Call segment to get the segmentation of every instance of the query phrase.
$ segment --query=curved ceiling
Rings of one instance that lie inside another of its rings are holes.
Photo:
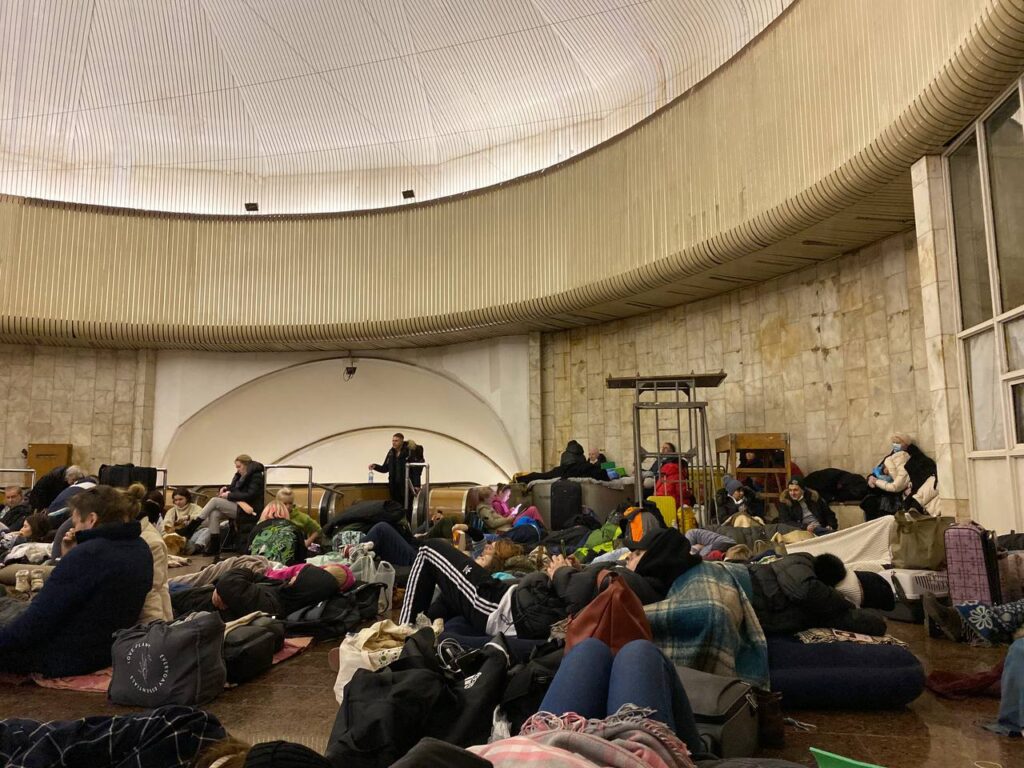
[[[243,214],[245,202],[259,203],[259,213],[314,213],[378,208],[402,204],[405,189],[418,201],[454,195],[512,179],[568,159],[625,130],[701,81],[767,27],[794,0],[182,0],[172,3],[125,0],[5,0],[0,11],[0,193],[53,200],[173,212]]]

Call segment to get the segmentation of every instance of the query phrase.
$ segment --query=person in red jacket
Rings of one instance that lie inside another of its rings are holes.
[[[661,466],[657,483],[655,487],[655,496],[671,496],[675,501],[676,508],[682,507],[684,503],[693,504],[693,498],[688,485],[688,477],[686,468],[676,463],[666,463]]]

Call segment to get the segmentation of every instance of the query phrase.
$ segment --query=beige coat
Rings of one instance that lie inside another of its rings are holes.
[[[883,466],[886,473],[894,479],[890,482],[882,480],[876,478],[875,487],[886,492],[897,493],[914,498],[926,512],[934,516],[939,514],[938,494],[934,476],[925,481],[920,488],[913,492],[910,476],[906,467],[911,455],[906,451],[900,451],[886,457],[883,461]]]
[[[159,532],[147,519],[142,519],[141,524],[141,536],[150,548],[153,560],[153,585],[147,596],[139,619],[140,623],[146,623],[159,619],[170,622],[173,618],[173,614],[168,586],[168,555],[167,548]]]

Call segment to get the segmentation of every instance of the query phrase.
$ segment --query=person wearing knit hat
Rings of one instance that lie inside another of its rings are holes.
[[[810,628],[832,628],[876,636],[886,634],[885,619],[867,608],[891,609],[894,598],[891,587],[877,574],[862,572],[849,572],[838,558],[828,553],[815,557],[807,553],[794,553],[768,563],[755,563],[748,566],[753,588],[752,604],[765,634],[793,634]]]
[[[244,763],[244,768],[331,768],[331,763],[323,756],[303,745],[284,741],[272,741],[257,744],[250,748]]]
[[[730,475],[724,475],[723,480],[723,485],[725,492],[725,497],[722,502],[718,517],[725,520],[727,524],[733,524],[728,522],[737,515],[751,515],[747,494],[748,489],[738,480]]]

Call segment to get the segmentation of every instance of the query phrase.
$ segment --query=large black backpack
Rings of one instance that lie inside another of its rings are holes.
[[[288,615],[283,622],[286,636],[311,636],[318,641],[341,637],[354,630],[365,622],[377,616],[380,596],[386,585],[379,583],[360,583],[349,591],[331,597],[313,606],[305,608]]]

